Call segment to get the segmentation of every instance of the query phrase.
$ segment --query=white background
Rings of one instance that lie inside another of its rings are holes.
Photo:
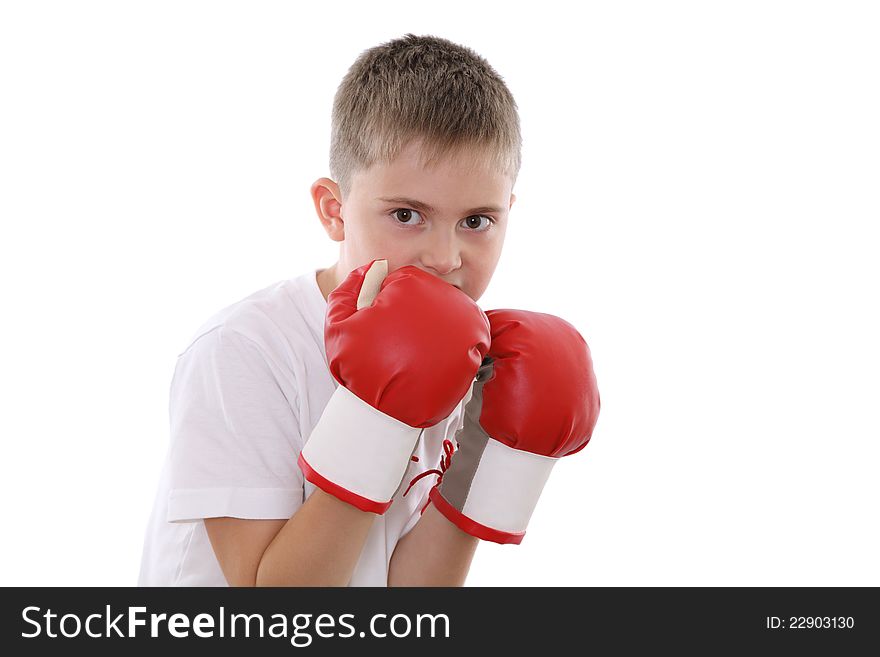
[[[339,80],[361,51],[409,32],[446,37],[478,51],[504,78],[520,106],[524,161],[502,260],[481,306],[524,308],[561,315],[580,328],[592,348],[604,408],[590,446],[556,466],[521,546],[480,545],[467,585],[880,585],[877,468],[880,455],[877,226],[880,219],[880,23],[875,3],[839,2],[390,2],[4,2],[0,7],[0,266],[0,434],[2,438],[0,585],[135,585],[143,537],[168,439],[168,390],[176,356],[202,321],[221,308],[278,280],[334,263],[337,249],[319,227],[308,186],[328,171],[331,105]]]

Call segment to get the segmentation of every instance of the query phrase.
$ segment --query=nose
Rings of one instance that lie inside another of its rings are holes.
[[[461,253],[459,244],[455,236],[444,234],[428,235],[427,242],[421,250],[420,261],[422,266],[438,276],[444,276],[461,267]]]

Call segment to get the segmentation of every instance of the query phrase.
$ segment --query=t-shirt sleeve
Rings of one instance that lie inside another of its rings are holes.
[[[179,357],[172,380],[169,404],[170,428],[170,485],[167,520],[174,522],[226,516],[248,519],[288,519],[303,503],[303,475],[297,464],[297,457],[303,445],[297,415],[297,399],[288,399],[278,380],[277,368],[257,343],[237,331],[221,326],[201,336]]]

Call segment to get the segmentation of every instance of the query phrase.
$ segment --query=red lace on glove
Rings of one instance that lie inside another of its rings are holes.
[[[424,471],[412,479],[409,485],[403,495],[405,497],[414,484],[422,478],[435,473],[438,477],[435,486],[439,485],[445,472],[450,464],[452,455],[455,451],[452,442],[445,438],[443,442],[444,455],[441,456],[440,463],[440,469],[432,469]],[[430,502],[430,500],[421,508],[420,515],[422,515]],[[418,461],[417,457],[413,456],[411,460]]]

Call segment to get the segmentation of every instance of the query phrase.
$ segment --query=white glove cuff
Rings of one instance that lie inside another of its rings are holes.
[[[520,543],[525,533],[528,523],[553,467],[559,459],[515,449],[490,438],[478,459],[470,458],[466,451],[452,456],[452,469],[444,475],[441,486],[431,492],[431,500],[443,514],[463,530],[482,539],[502,543]],[[463,458],[472,463],[477,460],[472,476],[466,466],[454,475],[451,471],[465,464]],[[463,459],[457,465],[456,458]]]
[[[390,507],[393,498],[403,479],[423,429],[412,427],[376,409],[356,396],[343,386],[339,386],[328,403],[300,455],[298,462],[306,478],[316,486],[364,511],[382,514]]]

